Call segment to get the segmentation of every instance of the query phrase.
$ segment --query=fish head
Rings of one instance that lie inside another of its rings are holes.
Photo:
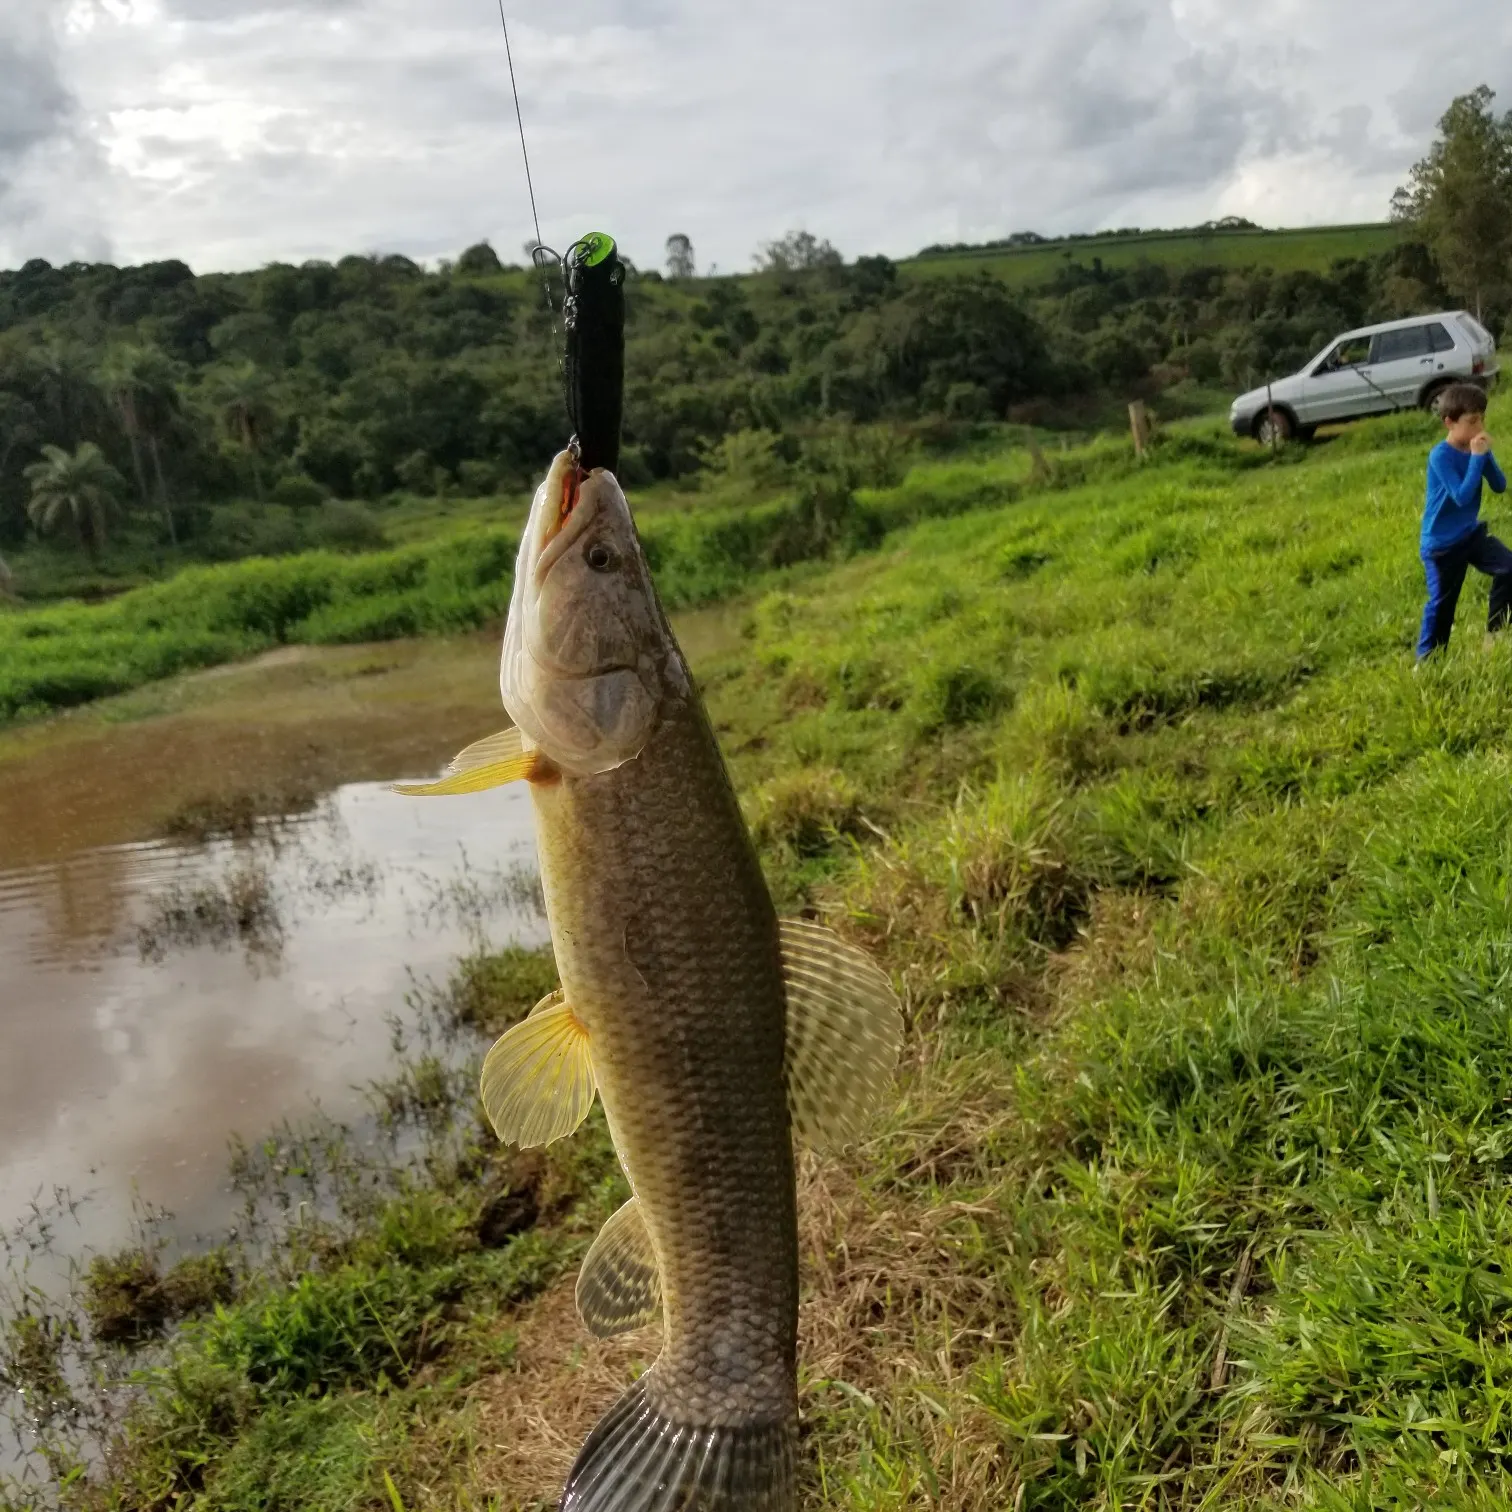
[[[637,756],[653,733],[668,697],[688,697],[691,682],[657,596],[627,501],[614,475],[601,468],[585,472],[568,451],[557,456],[534,500],[519,553],[501,667],[501,691],[506,708],[524,734],[561,769],[582,776],[612,770]]]

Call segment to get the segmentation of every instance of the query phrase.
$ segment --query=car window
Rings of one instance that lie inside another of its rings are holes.
[[[1367,335],[1343,339],[1338,343],[1318,365],[1314,371],[1318,375],[1366,364],[1370,359],[1371,339]]]
[[[1435,322],[1426,327],[1429,333],[1431,351],[1435,353],[1448,352],[1454,350],[1454,340],[1452,335],[1441,322]]]
[[[1374,339],[1373,361],[1381,363],[1426,357],[1431,353],[1430,329],[1426,324],[1379,332]]]

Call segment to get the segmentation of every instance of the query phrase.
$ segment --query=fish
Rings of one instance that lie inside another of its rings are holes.
[[[632,1195],[595,1238],[576,1282],[577,1309],[590,1332],[604,1338],[662,1319],[661,1353],[589,1433],[561,1493],[562,1512],[792,1512],[796,1481],[798,1252],[795,1144],[833,1150],[859,1137],[887,1094],[900,1052],[903,1015],[889,979],[867,954],[815,921],[778,918],[706,710],[657,594],[627,500],[612,471],[583,467],[571,448],[557,455],[535,496],[520,547],[503,646],[499,689],[514,726],[463,750],[437,782],[400,789],[420,796],[473,792],[524,779],[532,797],[544,898],[561,985],[492,1046],[481,1070],[482,1103],[500,1139],[522,1146],[544,1145],[575,1131],[599,1098]]]

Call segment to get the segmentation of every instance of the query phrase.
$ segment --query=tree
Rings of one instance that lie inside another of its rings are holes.
[[[822,241],[806,230],[795,230],[776,240],[763,244],[756,258],[756,268],[765,271],[790,271],[843,265],[843,256],[827,239]]]
[[[161,444],[180,409],[174,363],[156,347],[131,345],[114,348],[108,353],[101,370],[101,386],[115,407],[131,447],[133,463],[143,504],[150,502],[140,448],[144,440],[153,465],[158,503],[167,524],[170,541],[176,544],[177,533],[162,462]]]
[[[39,440],[38,417],[32,405],[14,393],[0,389],[0,474],[4,473],[12,455],[18,448],[30,448]]]
[[[984,273],[976,277],[919,281],[856,325],[847,347],[852,358],[851,382],[867,384],[886,408],[906,404],[924,412],[944,413],[948,402],[956,409],[984,404],[987,412],[1001,416],[1008,404],[1052,390],[1055,374],[1041,326],[1000,281]],[[982,391],[968,399],[962,384]]]
[[[50,532],[66,521],[70,524],[92,559],[97,560],[106,538],[108,517],[115,509],[124,481],[93,442],[82,442],[73,453],[53,445],[44,446],[42,459],[28,467],[24,474],[32,492],[26,511],[39,534]]]
[[[213,368],[206,374],[205,385],[225,428],[250,457],[255,491],[259,500],[263,499],[263,485],[260,455],[276,417],[272,396],[272,384],[267,374],[250,361]]]
[[[696,271],[693,245],[688,235],[678,232],[668,237],[665,245],[668,277],[673,278],[692,278]]]
[[[1413,167],[1408,184],[1396,190],[1392,203],[1392,218],[1406,226],[1430,248],[1447,285],[1455,295],[1474,302],[1479,317],[1486,299],[1504,297],[1508,289],[1508,263],[1512,256],[1512,112],[1498,117],[1491,108],[1495,93],[1485,85],[1455,99],[1439,122],[1439,135],[1426,156]]]
[[[483,241],[465,250],[457,260],[455,271],[460,274],[472,277],[486,276],[501,273],[502,265],[495,251],[487,241]]]
[[[67,445],[74,445],[81,439],[83,430],[98,409],[99,393],[95,383],[94,366],[90,353],[78,344],[65,340],[48,339],[33,355],[34,383],[55,435]]]

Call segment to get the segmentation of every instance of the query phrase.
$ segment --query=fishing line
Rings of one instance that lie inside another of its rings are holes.
[[[541,271],[543,292],[547,306],[554,319],[556,312],[552,297],[545,255],[551,251],[543,245],[523,122],[520,99],[513,62],[503,0],[499,0],[499,13],[504,35],[509,74],[521,145],[528,192],[535,234],[535,245],[532,251],[532,263]]]

